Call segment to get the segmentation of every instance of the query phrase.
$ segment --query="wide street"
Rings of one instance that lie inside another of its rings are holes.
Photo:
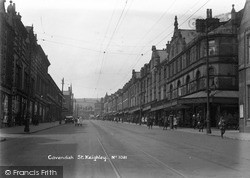
[[[199,177],[218,177],[233,178],[242,177],[246,178],[250,176],[250,142],[212,136],[191,133],[174,130],[163,130],[156,125],[152,130],[147,127],[133,124],[112,122],[106,121],[89,120],[84,122],[83,126],[76,127],[72,124],[67,124],[30,134],[17,134],[6,141],[0,143],[1,147],[0,160],[1,158],[1,165],[12,166],[63,166],[64,178],[101,177],[105,177],[109,178],[116,177],[125,177],[129,178],[144,177],[188,177],[192,178]]]

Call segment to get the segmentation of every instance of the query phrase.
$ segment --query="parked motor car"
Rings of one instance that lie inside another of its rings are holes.
[[[65,123],[74,123],[74,117],[72,116],[66,116],[65,119]]]

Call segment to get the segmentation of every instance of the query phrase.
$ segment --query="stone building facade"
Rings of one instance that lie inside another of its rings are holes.
[[[15,3],[10,2],[6,10],[5,7],[5,2],[1,1],[0,9],[1,23],[1,44],[0,42],[1,71],[1,126],[7,126],[22,125],[28,118],[32,123],[36,120],[40,122],[50,121],[51,119],[60,120],[59,113],[61,110],[59,107],[63,97],[61,92],[54,82],[50,75],[48,73],[48,68],[50,64],[48,57],[44,52],[41,46],[37,43],[37,39],[32,26],[24,26],[21,20],[21,15],[16,12]],[[56,108],[56,111],[49,108]],[[54,102],[50,102],[52,98]]]
[[[250,132],[250,0],[246,0],[245,6],[243,10],[243,15],[239,31],[239,36],[238,34],[239,42],[239,49],[238,47],[239,53],[239,94],[240,122],[240,131],[243,132]]]
[[[123,100],[122,110],[115,113],[115,116],[128,118],[132,121],[138,122],[135,118],[139,115],[141,123],[141,118],[151,116],[157,125],[161,125],[163,118],[173,114],[178,117],[180,126],[191,127],[193,122],[192,115],[199,113],[205,122],[206,118],[207,98],[207,91],[209,91],[210,121],[212,127],[217,127],[219,116],[223,115],[228,122],[230,127],[235,127],[238,123],[238,68],[237,29],[239,26],[241,18],[241,12],[236,13],[233,6],[231,14],[232,18],[225,22],[220,22],[219,19],[213,18],[211,9],[207,11],[207,18],[204,20],[208,25],[205,32],[198,29],[205,28],[197,23],[197,30],[183,29],[179,29],[177,16],[174,20],[174,32],[172,38],[167,44],[166,49],[160,50],[153,46],[152,49],[152,55],[149,63],[145,64],[138,73],[137,83],[132,82],[134,77],[122,87],[120,94]],[[105,102],[112,102],[112,97],[109,97]],[[135,95],[133,90],[134,88],[138,100],[134,97]],[[140,112],[136,114],[137,108]]]

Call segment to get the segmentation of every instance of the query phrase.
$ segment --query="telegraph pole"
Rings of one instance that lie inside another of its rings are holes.
[[[64,77],[62,80],[62,91],[61,89],[62,94],[61,107],[61,117],[59,121],[59,124],[61,124],[63,116],[63,97],[64,97],[63,93],[64,81]]]
[[[206,68],[207,78],[206,85],[207,101],[206,105],[207,107],[206,120],[207,126],[206,130],[207,134],[211,134],[210,117],[210,93],[209,78],[210,80],[209,71],[209,46],[208,29],[208,18],[207,18],[205,23],[206,29],[205,28],[206,32]]]

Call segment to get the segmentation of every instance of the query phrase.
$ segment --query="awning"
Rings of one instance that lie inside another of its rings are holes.
[[[138,107],[133,109],[129,112],[132,113],[140,110],[140,107]]]
[[[214,90],[216,91],[212,91],[210,94],[210,97],[216,98],[214,97],[223,98],[238,98],[239,96],[239,95],[238,91],[230,91],[218,90]],[[195,93],[181,98],[184,98],[182,99],[195,98],[205,98],[207,97],[207,93],[205,91],[201,91],[197,93]]]
[[[150,110],[151,109],[151,105],[149,106],[148,106],[142,109],[143,111]]]

